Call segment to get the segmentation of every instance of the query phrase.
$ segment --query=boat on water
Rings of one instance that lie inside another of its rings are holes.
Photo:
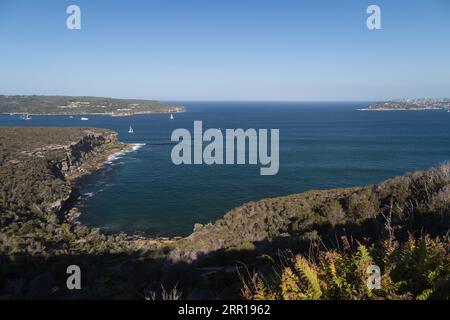
[[[81,117],[80,121],[81,120],[84,121],[88,121],[89,119],[85,117]]]
[[[128,131],[129,135],[130,134],[134,133],[134,131],[132,127],[131,128],[131,124]]]
[[[173,114],[170,114],[170,119],[173,120],[174,118]]]
[[[23,120],[31,120],[32,118],[27,114],[23,114],[20,118]]]

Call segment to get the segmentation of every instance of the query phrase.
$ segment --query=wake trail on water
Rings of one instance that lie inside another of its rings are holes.
[[[132,148],[128,150],[121,151],[113,154],[109,156],[105,162],[105,163],[110,165],[114,163],[113,162],[121,158],[128,153],[135,152],[147,144],[143,143],[134,143],[136,144],[131,144]]]
[[[121,151],[113,154],[109,156],[105,162],[105,164],[112,166],[116,163],[116,161],[120,159],[125,155],[138,150],[147,144],[143,143],[134,143],[136,144],[131,144],[132,148],[127,150]],[[103,188],[95,192],[86,192],[82,194],[83,198],[86,199],[91,198],[98,193],[103,191],[104,189]],[[109,187],[115,185],[113,184],[106,184],[106,187]],[[107,172],[111,169],[106,168]],[[118,164],[123,163],[122,161]],[[102,185],[104,184],[100,184],[98,185]]]

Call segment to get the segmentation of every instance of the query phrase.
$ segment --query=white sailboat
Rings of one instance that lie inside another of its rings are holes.
[[[32,118],[27,114],[23,114],[21,117],[22,120],[31,120]]]
[[[171,120],[175,119],[174,118],[173,114],[171,114],[170,117]]]
[[[128,131],[129,135],[130,134],[134,133],[134,131],[132,127],[131,128],[131,124]]]
[[[89,119],[85,117],[81,117],[80,120],[84,121],[88,121]]]

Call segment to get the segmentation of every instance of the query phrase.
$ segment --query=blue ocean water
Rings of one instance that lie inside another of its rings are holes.
[[[168,115],[141,115],[130,117],[89,116],[89,121],[80,121],[78,116],[71,120],[66,116],[34,116],[31,121],[19,120],[17,116],[0,115],[0,125],[65,126],[91,126],[114,129],[119,133],[119,139],[125,142],[146,144],[136,151],[123,155],[100,171],[82,179],[80,185],[82,196],[81,221],[90,226],[99,227],[107,231],[121,231],[158,236],[186,235],[190,233],[195,223],[208,223],[220,218],[229,210],[248,201],[318,189],[364,185],[374,183],[410,171],[424,169],[450,159],[450,113],[443,111],[412,111],[368,112],[356,111],[370,104],[365,102],[337,103],[240,102],[175,102],[187,107],[188,112],[175,115],[175,120],[170,120]],[[276,176],[259,176],[259,165],[226,165],[218,166],[196,165],[174,166],[169,155],[174,144],[170,140],[171,132],[177,128],[186,128],[192,131],[194,120],[203,120],[203,128],[278,128],[280,132],[280,170]],[[130,124],[134,130],[134,134],[127,133]]]

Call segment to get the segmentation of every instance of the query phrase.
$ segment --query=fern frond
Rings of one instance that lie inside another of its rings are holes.
[[[281,277],[280,286],[282,298],[285,300],[298,300],[301,293],[301,289],[298,285],[299,279],[294,273],[291,268],[288,267],[283,270]]]
[[[431,297],[434,292],[434,290],[432,289],[425,289],[421,294],[416,297],[416,300],[427,300]]]
[[[306,296],[310,299],[314,300],[318,299],[322,296],[322,292],[319,279],[316,271],[309,263],[306,259],[301,256],[297,256],[295,262],[295,267],[298,272],[302,275],[302,277],[306,282]]]

